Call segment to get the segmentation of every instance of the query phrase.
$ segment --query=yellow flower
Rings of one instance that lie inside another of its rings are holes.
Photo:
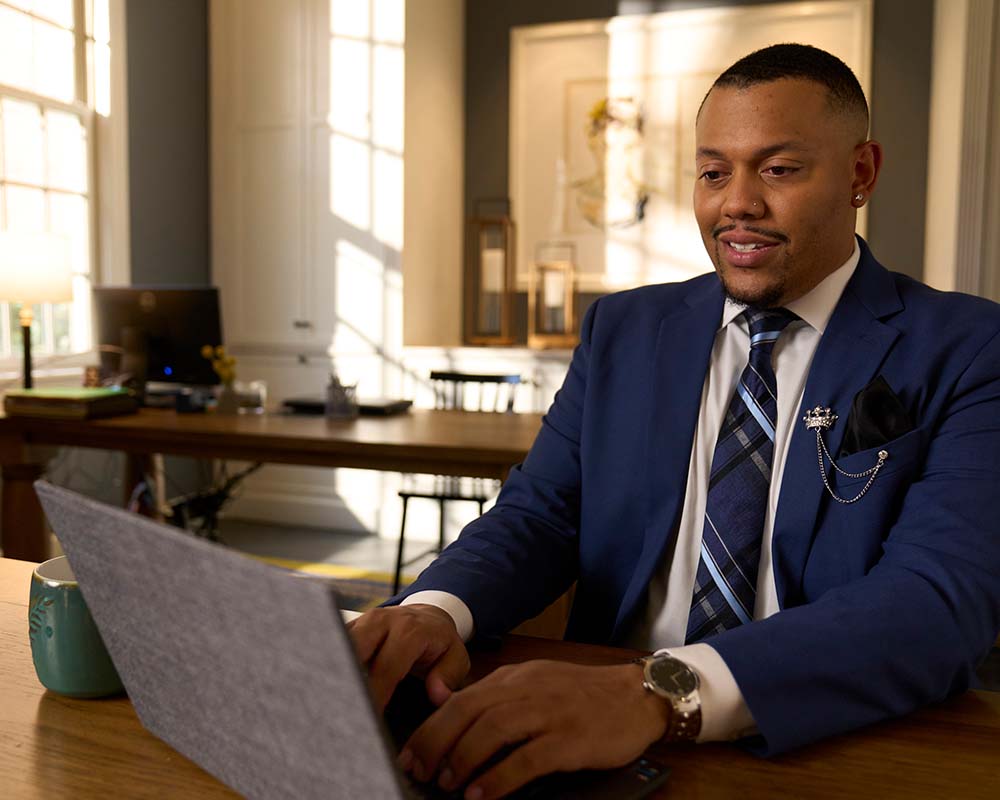
[[[204,345],[201,350],[202,356],[210,360],[212,368],[221,381],[226,384],[230,384],[235,380],[236,374],[236,366],[237,360],[234,356],[226,355],[224,347],[220,345],[215,347],[208,345]]]
[[[603,117],[607,115],[608,98],[603,98],[594,105],[589,112],[589,116],[592,121],[596,123]]]

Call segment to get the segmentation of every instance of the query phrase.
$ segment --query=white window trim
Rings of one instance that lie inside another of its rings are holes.
[[[126,0],[109,0],[110,32],[112,47],[111,72],[111,116],[105,119],[90,108],[82,108],[79,102],[71,103],[45,98],[46,106],[82,115],[89,142],[89,166],[91,189],[88,195],[91,218],[91,286],[108,285],[127,285],[131,283],[127,77]],[[84,366],[97,363],[96,350],[92,349],[70,354],[39,354],[33,358],[33,377],[37,381],[55,380],[63,383],[66,378],[81,375]],[[9,358],[0,358],[0,391],[20,383],[22,376],[22,356],[18,354]],[[4,87],[3,95],[36,103],[37,96],[13,87]]]

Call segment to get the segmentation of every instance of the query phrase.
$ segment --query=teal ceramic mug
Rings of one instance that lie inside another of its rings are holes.
[[[71,697],[92,698],[116,694],[123,691],[123,685],[88,609],[66,557],[60,556],[40,564],[33,572],[31,580],[29,610],[29,633],[34,666],[40,682],[51,691]]]

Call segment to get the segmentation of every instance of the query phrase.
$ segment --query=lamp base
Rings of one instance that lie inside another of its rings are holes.
[[[21,307],[19,314],[19,319],[22,330],[23,352],[23,388],[28,389],[33,388],[31,353],[31,327],[33,319],[33,311],[30,305],[26,304]]]

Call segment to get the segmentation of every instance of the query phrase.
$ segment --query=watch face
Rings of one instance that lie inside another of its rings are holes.
[[[654,684],[671,694],[675,694],[679,696],[688,696],[697,689],[697,679],[695,673],[683,663],[670,657],[656,659],[650,663],[649,675]]]

